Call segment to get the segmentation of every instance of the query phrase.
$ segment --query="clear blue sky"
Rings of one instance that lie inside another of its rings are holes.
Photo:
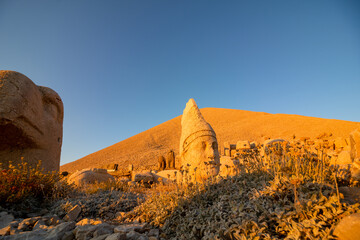
[[[310,0],[306,1],[284,0],[213,1],[191,0],[171,1],[149,0],[108,1],[52,0],[36,1],[0,0],[0,69],[20,71],[37,84],[50,87],[59,93],[63,100],[65,108],[64,132],[61,164],[70,162],[148,129],[181,114],[189,98],[194,98],[200,107],[214,107],[278,113],[295,114],[360,122],[360,1],[333,0]]]

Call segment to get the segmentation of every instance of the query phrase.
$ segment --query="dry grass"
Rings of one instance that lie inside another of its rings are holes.
[[[329,166],[328,146],[319,144],[317,153],[310,154],[310,148],[305,144],[295,144],[289,145],[285,144],[270,147],[266,159],[255,152],[249,154],[243,159],[240,174],[234,177],[211,179],[208,183],[184,187],[175,187],[161,191],[155,191],[149,194],[145,202],[134,209],[127,217],[150,223],[163,229],[169,239],[322,239],[333,239],[332,231],[341,218],[355,212],[360,212],[359,203],[351,205],[341,202],[342,195],[338,191],[338,182],[342,179],[337,176],[337,169]],[[343,182],[345,186],[350,182]]]
[[[16,164],[9,163],[9,169],[0,169],[0,205],[1,207],[27,211],[42,207],[44,203],[49,202],[55,199],[62,198],[67,196],[74,192],[73,186],[68,185],[66,181],[62,181],[62,176],[55,172],[51,172],[45,173],[41,167],[41,163],[40,160],[36,167],[31,167],[25,160],[21,159],[20,163]]]

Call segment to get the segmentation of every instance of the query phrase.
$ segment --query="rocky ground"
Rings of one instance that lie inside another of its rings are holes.
[[[47,239],[70,240],[74,239],[81,240],[95,239],[98,240],[118,240],[122,239],[127,240],[151,240],[162,239],[160,230],[152,227],[148,224],[137,221],[129,221],[123,217],[126,213],[131,210],[144,200],[143,194],[115,190],[111,191],[103,191],[93,194],[80,194],[73,198],[59,200],[47,208],[42,209],[36,213],[27,213],[25,218],[15,217],[21,213],[11,210],[1,209],[0,216],[0,239]]]

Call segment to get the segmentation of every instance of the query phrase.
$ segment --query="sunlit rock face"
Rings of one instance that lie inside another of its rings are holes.
[[[190,99],[186,105],[181,120],[182,129],[180,143],[181,167],[183,171],[183,176],[187,181],[194,182],[202,182],[211,177],[216,176],[219,172],[220,162],[219,158],[218,145],[216,135],[210,124],[207,123],[203,117],[194,100]]]
[[[57,93],[49,88],[35,85],[32,81],[23,74],[13,71],[0,71],[0,162],[5,169],[8,165],[9,161],[15,163],[19,162],[22,158],[34,166],[41,160],[45,171],[59,170],[60,156],[62,141],[63,113],[63,104],[61,99]]]
[[[73,183],[77,186],[83,186],[89,184],[101,183],[106,182],[111,182],[115,181],[115,178],[106,171],[108,170],[104,169],[93,168],[91,169],[84,169],[80,171],[78,171],[72,174],[68,179],[68,183]]]

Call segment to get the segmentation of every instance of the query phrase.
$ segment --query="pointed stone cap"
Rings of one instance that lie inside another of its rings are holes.
[[[190,144],[196,139],[203,136],[212,136],[216,139],[216,135],[210,124],[206,122],[194,100],[195,99],[190,99],[187,103],[183,113],[181,121],[182,129],[180,141],[180,155],[187,150]]]

